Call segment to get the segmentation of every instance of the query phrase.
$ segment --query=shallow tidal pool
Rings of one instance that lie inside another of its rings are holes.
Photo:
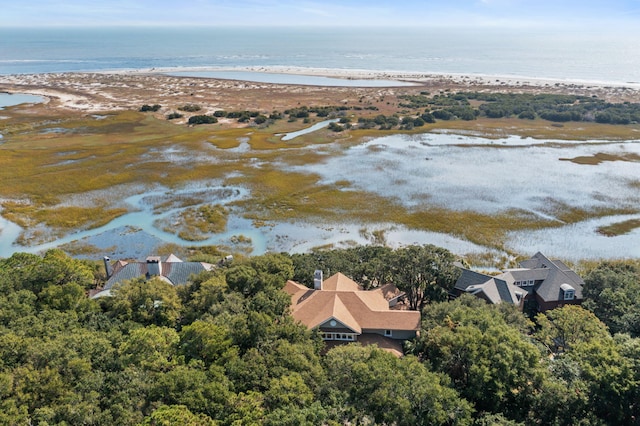
[[[601,141],[582,142],[537,140],[514,137],[495,139],[440,133],[427,133],[416,135],[392,135],[345,147],[337,143],[323,146],[319,162],[300,165],[282,164],[289,171],[320,176],[320,184],[338,185],[346,189],[373,193],[413,211],[435,207],[447,210],[478,212],[487,215],[523,212],[546,224],[544,229],[507,232],[503,249],[525,254],[541,251],[550,256],[568,259],[639,257],[640,253],[640,230],[636,229],[624,235],[608,237],[597,232],[598,227],[640,218],[640,141],[615,142]],[[339,223],[315,220],[279,221],[258,225],[242,217],[243,211],[231,209],[226,232],[207,237],[205,241],[186,241],[157,227],[158,220],[180,212],[180,205],[169,202],[171,197],[196,197],[203,203],[226,204],[251,198],[251,191],[243,187],[232,188],[221,186],[222,182],[197,182],[180,189],[155,188],[153,193],[144,193],[121,200],[131,206],[131,212],[97,229],[79,232],[39,246],[25,247],[14,245],[21,229],[7,220],[0,220],[0,256],[8,256],[17,251],[38,251],[64,244],[87,244],[104,251],[103,255],[140,258],[152,254],[161,245],[171,243],[185,246],[218,244],[231,245],[239,236],[252,247],[254,255],[269,251],[304,252],[315,247],[330,246],[342,247],[376,242],[375,235],[383,235],[385,243],[391,246],[407,244],[436,244],[459,254],[497,251],[452,235],[408,228],[394,223]],[[184,162],[190,156],[177,147],[160,152],[165,160],[174,163]],[[584,218],[566,222],[566,211],[578,210],[590,213]],[[246,141],[241,149],[227,151],[231,155],[244,155],[251,149]],[[154,196],[170,207],[161,212],[154,208]],[[200,161],[215,163],[216,149],[213,153],[199,156]],[[604,153],[606,161],[587,161]]]

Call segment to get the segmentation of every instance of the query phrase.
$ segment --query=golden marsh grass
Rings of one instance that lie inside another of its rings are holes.
[[[543,120],[493,119],[440,122],[408,131],[354,130],[337,133],[324,129],[287,141],[276,135],[306,128],[321,120],[315,119],[308,123],[281,120],[266,128],[240,127],[235,123],[192,126],[182,125],[132,110],[110,111],[101,119],[77,113],[42,108],[27,116],[18,109],[3,111],[2,130],[4,138],[0,144],[0,197],[6,218],[24,227],[43,225],[57,233],[97,227],[128,211],[118,205],[124,197],[121,193],[108,201],[94,200],[91,205],[69,206],[64,203],[73,195],[109,190],[114,187],[151,187],[157,183],[172,189],[193,182],[215,180],[249,189],[250,198],[232,204],[258,225],[283,221],[312,220],[321,222],[394,223],[413,229],[440,232],[461,237],[484,246],[502,248],[507,232],[554,227],[612,214],[637,213],[636,209],[624,206],[595,209],[585,209],[550,200],[547,214],[557,217],[557,221],[545,219],[522,210],[513,210],[492,214],[430,206],[428,197],[419,208],[408,208],[389,198],[352,187],[348,179],[325,185],[318,175],[301,172],[299,166],[322,163],[329,155],[340,155],[340,150],[369,139],[399,133],[416,134],[435,130],[497,138],[513,135],[538,139],[605,140],[626,140],[640,138],[639,125],[618,126],[589,123],[566,123],[559,127]],[[182,206],[187,208],[181,216],[161,225],[191,242],[202,238],[202,234],[221,232],[226,226],[228,211],[209,206],[212,210],[192,207],[198,200],[184,200]],[[584,164],[597,164],[601,161],[639,161],[636,156],[615,157],[607,154],[598,154],[592,157],[577,157],[570,160]],[[637,228],[639,224],[624,222],[621,232]],[[236,150],[246,140],[250,150]],[[174,149],[176,160],[164,153]],[[244,247],[251,244],[240,240],[237,245]],[[89,252],[92,247],[78,248]]]
[[[640,227],[640,219],[632,219],[626,221],[615,223],[607,226],[603,226],[598,228],[598,232],[606,236],[612,237],[626,234]]]

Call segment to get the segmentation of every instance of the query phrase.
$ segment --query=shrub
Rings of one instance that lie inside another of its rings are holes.
[[[425,112],[419,117],[426,123],[435,123],[436,121],[434,115],[429,112]]]
[[[179,110],[187,112],[196,112],[201,110],[201,108],[199,105],[193,104],[187,104],[178,108]]]
[[[145,104],[138,110],[141,112],[156,112],[161,109],[161,105],[157,104],[151,105]]]
[[[450,120],[454,118],[454,115],[450,112],[446,110],[437,110],[432,112],[433,118],[445,120]]]
[[[167,115],[167,117],[168,120],[178,119],[183,117],[183,115],[179,113],[175,112],[173,112]]]
[[[518,116],[518,118],[523,119],[528,119],[532,120],[536,118],[536,115],[534,111],[530,110],[524,110],[526,111],[522,111]]]
[[[188,123],[188,124],[192,125],[205,124],[210,124],[217,123],[218,121],[216,117],[205,115],[197,115],[189,118]]]

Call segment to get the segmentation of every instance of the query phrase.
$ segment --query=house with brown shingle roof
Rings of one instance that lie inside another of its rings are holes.
[[[292,281],[287,282],[284,289],[292,298],[291,311],[292,316],[310,329],[319,329],[324,340],[330,342],[350,342],[389,339],[398,343],[415,337],[420,325],[420,315],[419,311],[397,310],[390,309],[402,295],[392,284],[366,291],[355,282],[341,273],[337,273],[326,280],[316,279],[313,289]]]

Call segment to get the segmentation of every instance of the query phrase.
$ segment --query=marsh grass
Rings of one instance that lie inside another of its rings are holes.
[[[197,207],[192,207],[181,211],[177,216],[173,216],[162,221],[159,224],[165,232],[176,234],[181,238],[187,241],[202,241],[210,237],[211,234],[221,233],[226,230],[229,211],[224,206],[216,205],[204,205]]]
[[[601,226],[596,230],[601,234],[610,237],[612,237],[626,234],[640,227],[640,219],[631,219],[626,221],[620,222],[605,226]]]
[[[569,205],[561,201],[550,199],[546,199],[546,208],[542,209],[543,212],[554,217],[558,220],[566,224],[571,224],[580,222],[585,220],[616,215],[633,214],[638,213],[638,210],[634,208],[621,206],[584,208]]]
[[[91,229],[99,227],[128,212],[123,208],[108,208],[107,206],[87,207],[76,206],[48,207],[40,207],[30,204],[10,202],[6,202],[2,204],[3,210],[3,216],[24,228],[28,228],[37,224],[43,224],[51,228],[55,231],[66,231],[78,229]]]
[[[555,222],[541,219],[525,211],[514,210],[493,214],[485,214],[474,211],[458,211],[435,207],[405,214],[403,218],[399,218],[399,222],[410,228],[428,230],[458,236],[480,245],[502,249],[507,232],[528,229],[540,229],[559,225]]]
[[[514,210],[496,214],[486,214],[470,211],[459,211],[434,207],[423,207],[414,211],[397,204],[392,200],[369,192],[351,189],[346,181],[342,181],[337,185],[323,185],[319,183],[319,177],[313,174],[295,173],[272,169],[267,171],[263,169],[252,183],[252,199],[235,203],[246,212],[245,216],[260,225],[269,222],[317,219],[326,221],[343,222],[376,223],[385,222],[402,224],[411,229],[439,232],[458,236],[481,245],[502,248],[507,232],[528,229],[537,229],[561,225],[556,221],[545,220],[527,211]],[[246,176],[235,183],[247,182]]]
[[[591,156],[582,156],[571,158],[560,158],[560,160],[565,161],[569,161],[573,162],[577,164],[588,165],[597,165],[603,162],[608,161],[617,161],[636,162],[640,162],[640,155],[632,153],[628,153],[620,155],[611,154],[603,153],[597,153]]]
[[[80,257],[80,256],[88,258],[99,258],[103,256],[105,252],[112,252],[117,250],[117,246],[112,246],[103,248],[90,244],[78,241],[73,242],[61,245],[60,248],[70,255],[73,256]]]
[[[422,132],[435,129],[440,130],[459,131],[465,133],[471,132],[489,138],[501,138],[514,135],[524,137],[530,137],[536,139],[553,139],[586,141],[589,140],[631,140],[640,138],[640,125],[614,125],[586,122],[573,122],[563,123],[562,127],[553,126],[550,122],[541,119],[531,120],[522,120],[515,118],[507,118],[495,119],[481,118],[473,121],[456,120],[452,121],[439,121],[414,130],[413,132]]]
[[[0,198],[5,198],[3,216],[25,228],[32,227],[34,239],[43,232],[37,226],[45,225],[56,232],[95,228],[127,212],[124,208],[113,207],[128,194],[109,192],[115,187],[164,185],[173,189],[189,183],[214,179],[250,189],[251,198],[233,203],[258,226],[281,221],[311,220],[339,223],[397,223],[412,229],[447,233],[489,247],[502,248],[507,232],[551,227],[614,214],[635,213],[633,209],[615,206],[588,210],[549,200],[547,212],[559,221],[544,219],[525,211],[514,210],[493,214],[433,207],[426,198],[420,208],[406,208],[395,200],[353,188],[347,179],[325,185],[318,175],[289,170],[289,166],[321,163],[329,155],[339,155],[340,150],[373,138],[399,133],[414,134],[435,130],[477,134],[492,138],[514,135],[544,139],[632,139],[640,137],[639,126],[617,126],[588,123],[567,123],[560,129],[543,120],[494,119],[488,120],[439,122],[409,131],[355,130],[337,133],[324,129],[286,141],[275,135],[305,128],[313,124],[280,120],[267,128],[243,128],[220,125],[190,127],[176,124],[134,111],[112,112],[102,120],[65,113],[55,116],[44,114],[30,120],[18,115],[11,115],[2,123],[5,137],[0,145]],[[156,212],[178,207],[186,209],[181,216],[162,224],[164,228],[194,242],[203,238],[203,234],[223,232],[229,212],[219,206],[193,207],[202,201],[197,197],[178,196],[155,206]],[[110,195],[82,206],[64,205],[72,196],[100,190]],[[185,161],[169,161],[161,154],[162,149],[178,147],[187,156]],[[243,252],[252,244],[240,238],[226,249]],[[640,161],[632,155],[620,159],[595,155],[593,161]],[[245,152],[230,151],[246,139],[252,150]],[[42,130],[53,126],[70,130],[66,132],[42,134]],[[636,223],[625,223],[623,229],[640,227]],[[640,188],[640,180],[629,184]],[[385,235],[379,234],[376,239],[383,240]]]

